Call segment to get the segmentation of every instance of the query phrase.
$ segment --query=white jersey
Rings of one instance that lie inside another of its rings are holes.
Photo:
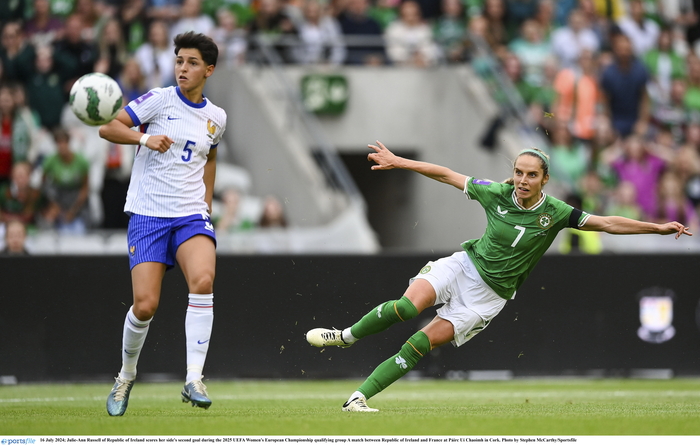
[[[165,135],[174,140],[174,144],[164,154],[143,146],[138,146],[134,161],[124,212],[157,217],[179,217],[208,212],[205,200],[204,169],[210,150],[216,148],[224,133],[227,117],[225,111],[205,98],[200,104],[191,102],[180,92],[179,87],[154,88],[124,107],[136,126],[140,126],[142,132],[153,135]]]

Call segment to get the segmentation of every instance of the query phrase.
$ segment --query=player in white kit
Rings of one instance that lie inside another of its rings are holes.
[[[189,301],[185,320],[187,369],[181,400],[206,409],[211,405],[202,377],[213,321],[213,284],[215,273],[215,236],[210,217],[216,166],[216,148],[225,130],[226,113],[202,95],[206,81],[214,72],[218,56],[217,45],[206,35],[189,32],[175,36],[175,70],[178,87],[155,88],[128,104],[113,121],[100,127],[100,136],[114,143],[137,145],[125,210],[130,216],[128,231],[128,246],[133,287],[133,305],[127,313],[123,330],[122,367],[107,400],[107,412],[113,416],[121,416],[126,411],[130,394],[136,375],[136,365],[152,319],[158,307],[163,276],[177,262],[183,271],[189,290]]]

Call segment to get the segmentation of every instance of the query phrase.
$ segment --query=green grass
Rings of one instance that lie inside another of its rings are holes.
[[[105,399],[112,384],[30,384],[0,387],[0,435],[30,436],[35,435],[235,435],[292,435],[296,436],[319,435],[361,436],[376,435],[476,435],[549,435],[570,436],[595,435],[700,435],[700,379],[644,380],[532,380],[496,382],[445,381],[441,380],[400,381],[370,401],[370,406],[381,409],[379,413],[344,413],[339,407],[360,382],[352,381],[215,381],[206,383],[214,403],[207,411],[180,402],[179,393],[182,385],[173,383],[136,383],[132,392],[128,411],[123,417],[110,418],[105,411]]]

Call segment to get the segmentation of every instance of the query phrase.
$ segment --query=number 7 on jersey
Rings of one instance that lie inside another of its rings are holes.
[[[511,247],[515,247],[520,240],[524,234],[526,229],[525,227],[519,226],[518,227],[517,225],[513,227],[519,231],[519,233],[512,244],[511,243]]]

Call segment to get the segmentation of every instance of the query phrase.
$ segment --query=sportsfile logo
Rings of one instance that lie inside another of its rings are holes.
[[[32,438],[12,438],[8,439],[4,438],[0,440],[0,445],[6,445],[27,444],[35,444],[36,440]]]

